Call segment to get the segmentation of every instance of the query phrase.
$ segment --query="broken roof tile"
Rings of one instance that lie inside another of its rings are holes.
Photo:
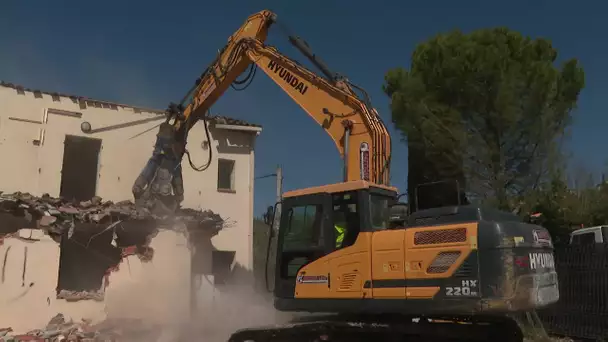
[[[219,215],[210,210],[198,210],[186,208],[180,208],[174,215],[160,215],[138,207],[132,201],[123,201],[115,203],[109,202],[103,202],[101,198],[95,197],[90,201],[79,203],[72,203],[45,195],[37,197],[27,193],[18,192],[11,194],[0,193],[0,213],[26,219],[24,223],[35,223],[39,228],[43,228],[52,233],[59,234],[67,229],[71,229],[74,223],[79,223],[87,222],[99,224],[113,224],[139,221],[152,220],[158,225],[169,226],[179,222],[183,223],[190,229],[201,229],[216,234],[222,229],[232,226],[233,222],[227,222]]]
[[[211,119],[216,124],[236,125],[237,126],[259,127],[261,127],[260,125],[249,123],[243,120],[236,119],[227,117],[225,116],[218,115],[216,116],[212,116]]]

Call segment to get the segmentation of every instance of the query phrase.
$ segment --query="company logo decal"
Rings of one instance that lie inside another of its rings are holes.
[[[530,269],[534,270],[535,269],[555,269],[555,264],[554,257],[552,253],[529,253],[529,261]]]
[[[370,177],[369,164],[369,157],[370,153],[369,144],[363,141],[360,145],[360,177],[362,180],[369,181]]]
[[[324,275],[307,275],[303,272],[304,273],[300,273],[297,277],[297,283],[307,284],[314,284],[327,283],[328,281],[328,277]]]

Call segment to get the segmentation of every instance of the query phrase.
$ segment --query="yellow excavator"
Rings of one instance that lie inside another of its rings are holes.
[[[288,39],[324,76],[319,76],[265,43],[269,27],[278,24],[276,14],[265,10],[250,16],[232,36],[213,62],[201,75],[181,103],[169,107],[165,124],[160,129],[154,156],[148,166],[159,170],[152,181],[150,169],[142,173],[134,185],[135,198],[155,199],[172,195],[174,205],[182,199],[181,173],[175,172],[184,154],[188,132],[197,121],[207,119],[210,107],[231,86],[248,84],[257,69],[262,70],[330,135],[344,161],[344,180],[340,183],[286,192],[281,203],[274,280],[274,306],[278,311],[318,313],[284,326],[251,328],[238,331],[231,336],[230,341],[356,341],[388,337],[398,340],[415,335],[441,340],[451,338],[470,340],[522,341],[521,331],[507,315],[546,306],[557,301],[559,296],[551,238],[545,228],[523,222],[518,216],[500,211],[458,203],[418,211],[395,221],[390,210],[399,205],[397,189],[390,186],[391,137],[365,91],[346,78],[331,71],[301,38],[289,34]],[[275,209],[270,206],[267,218],[268,223],[274,222]],[[247,78],[236,79],[249,68]]]

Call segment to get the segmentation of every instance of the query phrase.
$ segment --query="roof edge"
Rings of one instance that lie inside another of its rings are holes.
[[[240,131],[249,132],[258,134],[262,131],[262,127],[256,126],[247,126],[231,124],[217,124],[216,122],[215,127],[217,129],[227,130]]]
[[[81,109],[92,108],[100,108],[112,110],[118,110],[118,107],[130,109],[135,113],[149,113],[157,115],[165,115],[166,111],[157,109],[135,106],[108,101],[89,98],[84,96],[39,90],[25,87],[21,85],[11,83],[0,80],[0,87],[13,89],[20,95],[25,95],[26,92],[32,93],[37,98],[43,98],[43,95],[51,96],[55,102],[60,102],[62,98],[68,99],[73,103],[79,105]],[[250,123],[243,120],[232,118],[221,115],[214,115],[209,118],[217,125],[226,125],[242,127],[253,127],[258,128],[261,132],[261,126],[256,124]]]

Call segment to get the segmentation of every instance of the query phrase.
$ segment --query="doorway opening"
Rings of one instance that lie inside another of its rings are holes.
[[[102,140],[71,135],[65,135],[64,146],[63,160],[60,190],[60,196],[67,200],[85,201],[90,199],[95,196],[96,192],[98,171],[99,156]]]

